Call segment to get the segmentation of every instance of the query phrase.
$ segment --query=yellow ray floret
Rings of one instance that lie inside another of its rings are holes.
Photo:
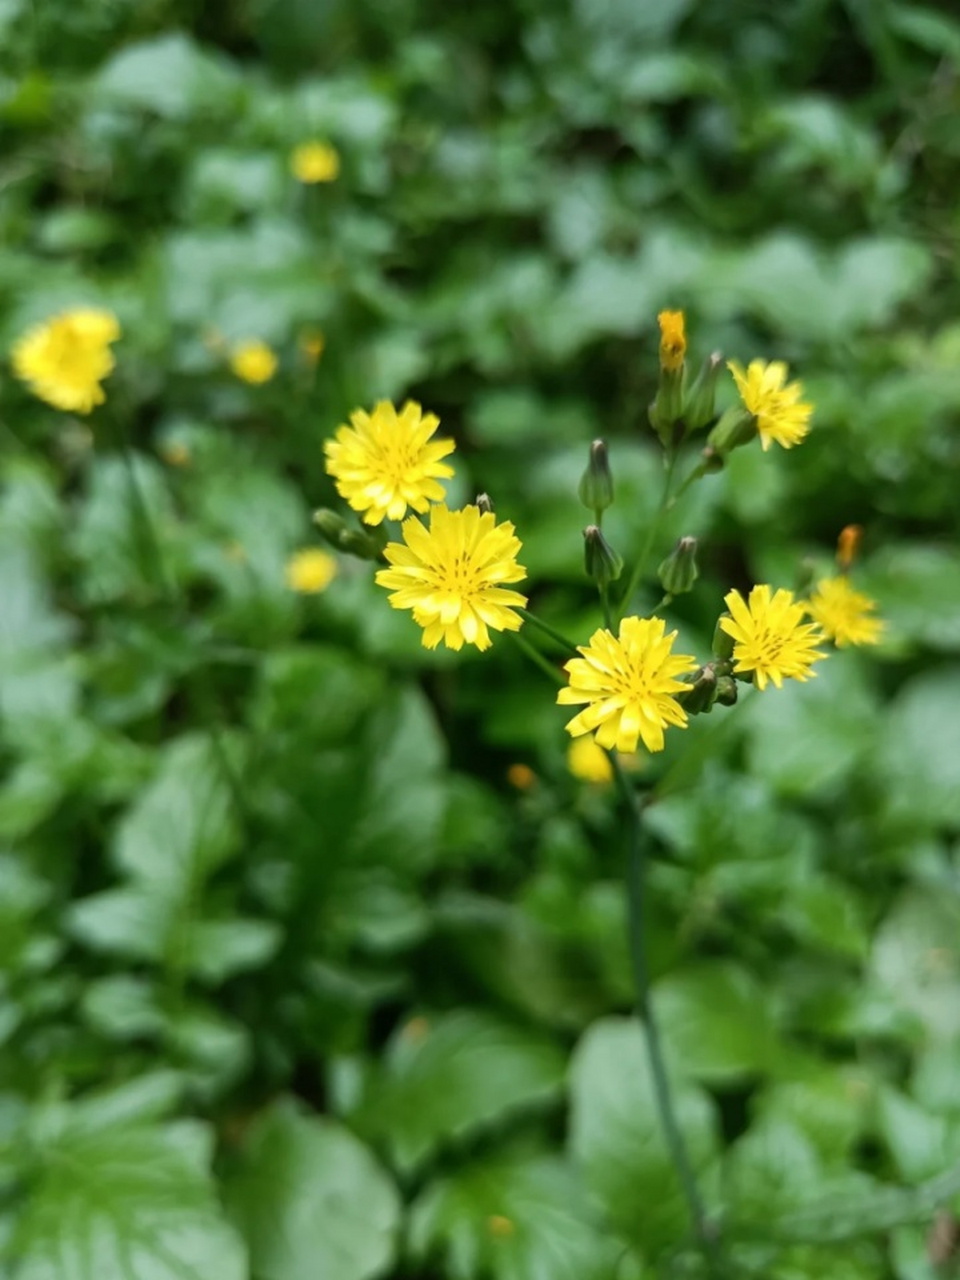
[[[377,583],[393,592],[388,601],[396,609],[411,609],[415,620],[423,629],[422,644],[432,650],[443,640],[447,647],[459,651],[465,642],[485,651],[491,645],[490,631],[519,631],[523,619],[512,610],[526,606],[526,597],[503,586],[524,580],[527,571],[515,561],[521,546],[510,521],[497,525],[493,512],[482,513],[475,505],[451,513],[443,503],[430,508],[429,529],[413,516],[402,524],[404,543],[389,543],[383,552],[391,567],[375,574]]]
[[[15,343],[11,353],[14,371],[38,397],[59,409],[86,414],[106,398],[100,383],[114,370],[115,362],[109,345],[120,338],[120,325],[112,312],[95,308],[79,308],[62,313],[31,329]]]
[[[819,581],[807,605],[806,612],[838,647],[877,644],[884,626],[881,619],[870,616],[876,608],[875,602],[869,597],[853,589],[843,576]]]
[[[663,750],[665,726],[686,727],[687,715],[674,696],[687,688],[677,677],[696,668],[697,662],[692,656],[671,654],[676,631],[666,634],[663,619],[628,617],[621,621],[618,638],[605,628],[595,631],[588,646],[577,646],[581,657],[566,663],[570,684],[558,692],[557,702],[562,705],[588,704],[565,726],[573,738],[592,731],[599,746],[633,754],[640,738],[650,752]]]
[[[733,659],[735,673],[752,674],[757,687],[762,691],[770,680],[779,689],[785,677],[803,681],[816,675],[811,669],[812,664],[826,656],[814,646],[824,638],[818,626],[804,622],[805,606],[795,600],[792,592],[781,588],[772,595],[770,585],[757,585],[751,590],[748,602],[734,589],[724,597],[731,616],[720,618],[720,628],[734,639]]]
[[[335,481],[339,493],[368,525],[378,525],[385,517],[396,520],[403,518],[409,508],[423,514],[432,502],[442,501],[445,495],[439,479],[453,476],[453,468],[440,460],[455,450],[454,442],[448,439],[431,440],[440,422],[434,414],[423,414],[419,404],[406,402],[399,414],[391,402],[380,401],[371,413],[358,409],[351,414],[351,426],[339,426],[335,439],[325,443],[326,469]]]
[[[787,449],[801,442],[808,432],[814,406],[801,400],[803,392],[801,382],[787,383],[788,367],[785,363],[752,360],[746,370],[735,361],[727,362],[744,405],[757,419],[757,428],[763,450],[768,450],[772,441]]]

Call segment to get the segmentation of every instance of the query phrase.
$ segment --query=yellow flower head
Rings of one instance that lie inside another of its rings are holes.
[[[814,647],[824,637],[817,626],[803,622],[805,605],[796,602],[791,591],[779,588],[772,597],[769,585],[756,585],[751,592],[747,603],[735,589],[724,597],[731,616],[720,618],[720,628],[734,639],[733,655],[735,673],[752,673],[757,687],[762,691],[770,680],[779,689],[785,677],[804,681],[816,674],[809,668],[825,655]]]
[[[536,772],[526,764],[518,762],[510,765],[507,770],[507,781],[515,788],[520,791],[527,791],[532,789],[538,782]]]
[[[587,647],[577,646],[582,657],[570,660],[566,665],[570,684],[558,692],[557,700],[560,705],[588,704],[565,727],[574,738],[593,731],[598,746],[633,754],[640,738],[649,752],[663,750],[665,726],[686,727],[687,715],[674,696],[687,687],[676,677],[697,667],[695,657],[670,653],[677,631],[666,634],[663,619],[628,617],[621,621],[618,638],[606,629],[596,630]]]
[[[285,572],[286,583],[290,589],[300,593],[315,594],[323,592],[329,585],[338,572],[338,566],[335,557],[322,549],[314,548],[301,549],[291,556],[286,565]]]
[[[93,308],[81,308],[62,313],[31,329],[14,344],[11,355],[15,375],[29,384],[35,395],[59,409],[86,414],[106,399],[100,383],[114,370],[115,362],[109,346],[121,336],[117,318],[109,311]]]
[[[807,605],[807,612],[838,647],[877,644],[884,625],[879,618],[869,616],[876,608],[875,602],[867,596],[854,590],[845,576],[819,581]]]
[[[570,773],[579,780],[597,784],[607,784],[613,779],[613,768],[606,752],[590,736],[582,736],[570,742],[567,752],[567,763]]]
[[[234,347],[230,359],[230,366],[238,378],[251,385],[260,385],[269,381],[275,374],[278,364],[276,355],[267,344],[259,340],[250,340],[238,344]]]
[[[772,441],[787,449],[801,442],[808,432],[814,406],[801,400],[802,386],[799,382],[787,383],[788,367],[785,363],[753,360],[745,371],[739,363],[733,361],[727,362],[744,405],[757,419],[757,428],[763,450],[768,450]]]
[[[485,651],[491,644],[489,631],[519,630],[523,620],[512,610],[526,606],[526,596],[504,588],[504,584],[519,582],[527,575],[515,558],[522,546],[510,521],[497,525],[493,512],[482,513],[473,504],[453,513],[440,503],[430,508],[429,530],[413,515],[402,524],[404,543],[389,543],[383,552],[391,567],[376,573],[376,583],[393,591],[389,602],[396,609],[412,609],[414,619],[423,629],[422,644],[432,650],[443,640],[448,647],[459,651],[465,642]]]
[[[431,440],[440,422],[434,414],[423,414],[419,404],[407,402],[399,413],[390,402],[380,401],[371,414],[358,409],[351,414],[351,428],[341,424],[334,439],[325,443],[326,471],[335,478],[337,490],[355,511],[361,512],[365,524],[379,525],[384,518],[401,519],[409,508],[421,513],[426,512],[430,502],[442,501],[445,495],[437,479],[453,476],[453,468],[439,461],[454,450],[454,442],[447,439]]]
[[[658,323],[661,331],[660,348],[660,363],[662,368],[668,371],[676,371],[683,365],[686,350],[685,319],[683,311],[672,311],[666,310],[658,313]]]
[[[303,143],[296,147],[290,156],[290,169],[296,179],[305,184],[314,184],[332,182],[338,178],[340,170],[340,158],[336,149],[330,144],[322,141],[315,140]]]

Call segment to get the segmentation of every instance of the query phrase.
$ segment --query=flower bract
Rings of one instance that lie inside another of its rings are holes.
[[[785,677],[803,681],[817,674],[811,670],[812,664],[826,656],[815,647],[823,637],[818,626],[804,622],[805,605],[795,601],[792,591],[779,589],[771,596],[770,585],[756,585],[745,602],[739,591],[733,590],[724,597],[730,616],[720,618],[719,627],[734,640],[732,656],[736,673],[751,674],[757,687],[762,691],[770,681],[779,689]]]
[[[309,185],[335,181],[340,173],[340,158],[336,148],[327,142],[312,140],[301,144],[295,148],[290,157],[290,168],[296,180]]]
[[[376,583],[391,590],[390,603],[396,609],[411,609],[415,620],[423,629],[422,644],[432,650],[443,640],[447,647],[458,650],[466,643],[485,651],[491,645],[490,631],[518,631],[523,621],[514,610],[526,606],[526,597],[504,586],[525,579],[526,571],[515,559],[522,546],[510,521],[497,525],[494,513],[483,513],[474,505],[451,513],[443,503],[431,507],[429,529],[413,515],[402,524],[404,543],[389,542],[384,552],[390,567],[377,572]]]
[[[326,469],[335,481],[339,493],[367,524],[378,525],[385,518],[402,519],[408,508],[421,513],[426,512],[430,503],[442,501],[445,495],[439,479],[453,476],[453,469],[441,460],[455,449],[454,441],[447,439],[432,440],[440,421],[435,415],[422,412],[420,405],[408,401],[399,413],[391,402],[380,401],[371,413],[358,409],[351,414],[351,426],[339,426],[335,439],[325,443]]]
[[[744,405],[757,419],[757,428],[763,450],[768,450],[772,441],[787,449],[801,442],[808,432],[814,406],[800,399],[803,393],[801,382],[787,383],[788,367],[784,362],[765,362],[759,359],[751,361],[746,370],[736,361],[727,362]]]
[[[94,308],[80,308],[64,312],[31,329],[16,342],[12,350],[12,363],[16,375],[28,384],[38,397],[59,409],[85,414],[104,401],[105,395],[101,383],[114,370],[115,362],[109,345],[120,338],[119,322],[110,311]]]
[[[230,359],[231,368],[238,378],[252,385],[260,385],[269,381],[275,374],[278,363],[276,355],[267,344],[259,340],[250,340],[238,344],[234,347]]]
[[[697,662],[692,656],[672,654],[676,631],[666,634],[663,619],[629,617],[622,620],[617,638],[607,629],[596,630],[588,646],[577,646],[581,656],[566,663],[570,684],[560,690],[556,699],[560,705],[588,704],[565,727],[575,737],[594,731],[597,745],[626,753],[634,752],[640,739],[649,751],[661,751],[664,745],[664,729],[670,725],[684,727],[688,717],[674,696],[686,687],[677,677],[696,668]]]
[[[324,591],[337,574],[338,566],[334,556],[319,548],[307,548],[297,552],[288,560],[285,570],[285,577],[288,587],[297,592],[307,594],[318,594]]]
[[[870,597],[855,590],[845,576],[819,581],[807,604],[806,611],[838,647],[878,644],[884,623],[880,619],[871,615],[877,606]]]

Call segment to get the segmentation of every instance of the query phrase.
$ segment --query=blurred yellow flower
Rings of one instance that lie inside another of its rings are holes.
[[[677,677],[697,667],[695,657],[671,654],[676,631],[666,634],[663,619],[628,617],[621,620],[618,638],[605,628],[595,631],[588,646],[577,646],[581,657],[565,663],[570,685],[558,691],[557,702],[561,705],[588,704],[565,727],[574,738],[594,731],[597,745],[632,754],[641,738],[648,751],[662,751],[664,744],[664,728],[669,726],[686,727],[687,715],[674,696],[686,687]]]
[[[409,507],[420,513],[426,512],[431,501],[440,501],[446,496],[437,479],[453,476],[453,468],[439,460],[454,451],[454,441],[446,439],[430,441],[440,423],[434,414],[423,414],[419,404],[407,401],[399,415],[391,402],[381,400],[370,414],[358,408],[351,415],[352,426],[340,425],[335,439],[325,444],[326,470],[335,480],[338,491],[369,525],[379,525],[384,518],[401,519]]]
[[[189,465],[191,458],[190,448],[182,441],[172,440],[161,443],[159,450],[161,456],[170,466],[181,467]]]
[[[286,565],[285,572],[286,583],[291,590],[306,594],[317,594],[323,592],[330,584],[338,572],[338,565],[334,556],[319,548],[309,548],[300,550],[291,556]]]
[[[842,529],[837,542],[836,559],[839,566],[845,570],[850,568],[858,553],[863,534],[862,526],[851,524]]]
[[[567,763],[570,773],[579,780],[591,783],[606,784],[613,779],[613,768],[606,752],[589,736],[582,736],[570,742],[567,752]]]
[[[230,366],[238,378],[251,385],[260,385],[269,381],[275,374],[278,364],[276,355],[267,344],[259,340],[248,340],[234,346],[230,359]]]
[[[305,184],[314,184],[332,182],[338,178],[340,170],[340,158],[336,149],[330,144],[316,139],[298,145],[291,154],[290,161],[291,171],[297,180]]]
[[[537,776],[533,769],[524,763],[519,762],[510,765],[507,770],[507,780],[516,790],[525,791],[532,789],[537,784]]]
[[[684,362],[686,348],[685,327],[685,317],[683,311],[672,311],[666,310],[658,313],[658,323],[661,331],[660,348],[660,363],[662,368],[669,371],[677,371]]]
[[[806,606],[795,601],[792,591],[778,589],[772,597],[769,585],[757,585],[751,590],[748,603],[735,589],[724,597],[731,616],[722,616],[719,622],[720,628],[734,640],[733,656],[735,672],[753,675],[754,683],[762,691],[770,680],[779,689],[785,677],[803,681],[816,675],[811,669],[812,664],[826,656],[814,646],[824,637],[817,626],[803,622]]]
[[[788,367],[785,363],[752,360],[745,372],[741,365],[734,361],[727,362],[744,405],[757,419],[757,428],[763,450],[768,450],[772,441],[787,449],[801,442],[808,432],[813,409],[811,404],[801,400],[802,386],[800,382],[787,383]]]
[[[876,603],[869,597],[853,589],[843,576],[819,581],[807,604],[806,611],[832,641],[839,647],[877,644],[884,626],[881,619],[869,616],[876,608]]]
[[[402,524],[404,544],[390,542],[383,552],[391,567],[377,572],[376,583],[394,592],[388,599],[395,609],[411,609],[415,620],[423,629],[422,644],[432,650],[443,640],[448,647],[459,651],[465,642],[485,651],[491,644],[489,631],[519,630],[523,621],[512,609],[525,607],[526,597],[503,586],[526,578],[526,570],[514,559],[522,546],[510,521],[497,525],[493,512],[482,513],[473,505],[451,513],[443,503],[431,507],[429,530],[413,515]]]
[[[115,362],[109,345],[120,338],[120,326],[112,312],[95,308],[79,308],[64,312],[31,329],[14,343],[11,354],[15,375],[29,385],[34,394],[56,408],[86,414],[106,399],[100,383],[114,370]]]
[[[325,349],[326,341],[324,333],[318,329],[306,330],[300,337],[298,344],[301,352],[310,364],[318,363]]]

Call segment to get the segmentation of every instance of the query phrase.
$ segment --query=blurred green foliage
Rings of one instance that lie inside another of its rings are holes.
[[[606,528],[626,556],[654,511],[661,462],[644,414],[656,387],[656,310],[683,306],[696,350],[787,359],[818,407],[812,437],[791,453],[742,450],[676,505],[657,558],[683,533],[699,537],[702,578],[675,616],[685,641],[704,652],[724,591],[760,579],[791,586],[804,558],[825,569],[842,525],[866,526],[862,583],[890,624],[880,652],[837,654],[813,684],[752,697],[733,714],[698,719],[647,772],[667,793],[646,815],[656,849],[649,922],[660,1014],[682,1122],[734,1276],[800,1280],[935,1280],[958,1273],[948,1214],[960,1152],[960,566],[957,554],[960,23],[950,4],[798,0],[773,8],[746,0],[524,0],[452,8],[425,0],[252,0],[248,2],[0,0],[0,344],[64,306],[107,305],[124,327],[106,405],[86,423],[52,411],[7,375],[0,386],[0,1275],[11,1280],[598,1280],[699,1275],[630,1005],[620,823],[610,794],[567,774],[562,713],[506,640],[486,656],[430,653],[355,561],[317,598],[292,595],[282,573],[292,550],[311,543],[310,509],[334,501],[321,443],[354,406],[415,395],[458,441],[454,502],[485,489],[519,530],[539,612],[584,641],[600,616],[583,576],[577,484],[592,437],[608,439],[618,492]],[[316,136],[340,150],[339,180],[304,188],[288,174],[290,149]],[[278,351],[280,372],[263,387],[244,386],[228,369],[230,346],[253,337]],[[506,779],[518,761],[537,776],[519,792]],[[301,347],[319,328],[327,342],[318,364]]]

